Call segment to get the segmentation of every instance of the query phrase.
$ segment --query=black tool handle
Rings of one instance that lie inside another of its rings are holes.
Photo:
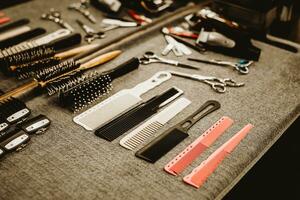
[[[197,122],[204,117],[213,112],[221,107],[220,103],[216,101],[212,100],[210,100],[205,103],[195,112],[184,120],[179,123],[181,125],[179,125],[182,131],[186,132]],[[206,112],[203,112],[204,110]],[[203,113],[201,114],[202,111]]]
[[[135,57],[132,58],[124,63],[120,65],[114,69],[107,72],[107,74],[109,74],[112,80],[113,80],[126,74],[136,69],[138,69],[140,62],[139,64],[139,59]]]
[[[53,41],[45,45],[53,48],[57,51],[69,48],[73,46],[81,43],[82,39],[81,35],[78,33],[74,33],[66,36]]]
[[[22,19],[8,23],[4,25],[0,26],[0,32],[3,32],[8,30],[11,29],[21,26],[28,24],[30,21],[29,19],[25,18]]]

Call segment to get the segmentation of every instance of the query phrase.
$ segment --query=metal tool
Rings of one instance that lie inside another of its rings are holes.
[[[118,19],[106,18],[105,17],[102,21],[102,23],[104,26],[104,30],[105,32],[108,31],[119,28],[126,28],[135,27],[139,26],[139,24],[135,22],[126,21]]]
[[[162,51],[162,55],[166,56],[167,55],[168,55],[171,50],[172,50],[175,55],[179,57],[180,56],[187,55],[191,55],[192,53],[192,52],[188,47],[181,43],[175,40],[172,36],[168,35],[166,35],[164,36],[168,44],[164,50]]]
[[[85,24],[81,21],[77,19],[76,21],[79,25],[85,32],[86,34],[84,38],[88,43],[90,43],[97,39],[101,39],[105,37],[105,33],[102,31],[98,31],[98,32],[92,28]]]
[[[60,12],[55,10],[56,9],[51,8],[49,13],[46,13],[42,14],[41,18],[44,20],[47,20],[52,21],[64,28],[68,29],[72,32],[74,32],[74,30],[72,26],[63,20]]]
[[[97,22],[95,16],[91,14],[89,10],[88,9],[88,5],[87,1],[80,1],[82,2],[74,3],[70,4],[67,9],[74,10],[80,13],[85,17],[91,22],[95,24]]]
[[[153,63],[160,63],[167,64],[183,68],[192,69],[200,70],[198,69],[200,68],[193,66],[181,63],[179,61],[167,59],[162,58],[158,56],[154,53],[150,51],[147,51],[141,59],[140,57],[140,63],[144,65],[147,65]]]
[[[225,93],[226,91],[226,87],[241,87],[245,85],[244,83],[238,83],[232,79],[228,78],[223,79],[211,76],[206,76],[195,74],[190,74],[174,71],[170,71],[171,74],[176,76],[190,79],[202,82],[207,84],[211,86],[213,90],[214,90],[219,93]]]
[[[253,61],[245,60],[240,60],[239,62],[235,62],[225,61],[213,59],[202,59],[188,58],[188,60],[198,62],[209,64],[212,64],[222,66],[228,66],[232,67],[240,73],[243,74],[248,74],[249,72],[249,66],[253,64],[254,63]]]

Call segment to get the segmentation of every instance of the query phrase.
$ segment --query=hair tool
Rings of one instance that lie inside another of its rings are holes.
[[[30,21],[29,19],[25,18],[21,19],[20,19],[6,24],[1,26],[0,29],[0,33],[1,33],[8,30],[13,29],[17,27],[23,26],[29,23]]]
[[[0,102],[8,98],[13,97],[17,97],[22,95],[37,88],[46,88],[50,94],[53,94],[61,89],[66,85],[71,84],[82,74],[82,72],[99,65],[107,62],[111,60],[117,56],[122,52],[117,50],[102,55],[95,58],[84,63],[79,62],[72,59],[67,60],[54,66],[49,71],[48,69],[43,71],[39,74],[30,82],[24,85],[4,94],[4,95],[0,96]],[[52,84],[56,86],[52,88]]]
[[[160,71],[153,76],[149,79],[139,84],[132,88],[128,89],[124,89],[115,94],[98,104],[94,106],[77,116],[73,118],[73,121],[87,130],[94,130],[110,121],[116,117],[129,110],[137,105],[142,102],[141,96],[145,93],[154,88],[158,86],[171,78],[171,73],[164,71]],[[101,116],[101,118],[98,117]]]
[[[1,56],[0,60],[1,70],[5,72],[10,72],[10,67],[19,65],[31,62],[38,60],[47,58],[55,56],[55,53],[60,50],[69,47],[73,46],[80,43],[81,41],[81,35],[79,34],[72,34],[65,37],[59,39],[47,44],[37,46],[20,52],[19,53],[6,55],[5,53],[10,50],[8,49],[4,51],[1,52]]]
[[[109,122],[105,125],[98,128],[95,132],[96,135],[108,141],[112,141],[123,134],[143,121],[150,117],[154,114],[158,112],[158,110],[178,97],[183,94],[183,91],[174,87],[161,94],[154,97],[149,100],[138,105],[122,115],[121,115]]]
[[[171,150],[178,144],[182,141],[189,136],[187,132],[194,124],[204,117],[211,113],[220,108],[220,104],[216,101],[208,101],[199,108],[199,109],[187,118],[178,124],[174,126],[160,135],[141,149],[137,151],[135,155],[140,158],[150,163],[154,163]]]
[[[75,80],[69,84],[64,85],[63,89],[60,90],[59,95],[59,99],[62,105],[72,110],[73,111],[77,111],[98,99],[99,98],[109,93],[112,88],[112,81],[119,77],[120,77],[138,68],[139,66],[139,59],[134,57],[117,67],[111,70],[100,73],[91,73],[86,75],[80,76]],[[55,85],[51,85],[48,91],[57,90]]]

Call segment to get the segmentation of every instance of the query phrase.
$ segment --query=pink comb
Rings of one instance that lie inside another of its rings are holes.
[[[197,188],[199,188],[214,171],[218,166],[226,157],[229,153],[230,154],[241,141],[249,132],[254,126],[250,124],[248,124],[240,131],[219,148],[210,156],[197,167],[188,175],[184,177],[183,181]]]
[[[220,136],[233,124],[233,120],[228,117],[224,116],[226,117],[223,117],[218,121],[204,133],[179,154],[171,161],[165,166],[164,170],[171,174],[176,176],[180,173],[192,162],[205,150]]]

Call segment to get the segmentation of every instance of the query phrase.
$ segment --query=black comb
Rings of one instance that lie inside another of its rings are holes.
[[[49,90],[60,90],[59,99],[63,106],[67,107],[73,111],[77,111],[84,107],[88,105],[102,96],[108,94],[112,87],[111,82],[115,79],[136,69],[139,67],[139,62],[138,58],[133,58],[122,64],[116,68],[102,73],[91,73],[93,74],[79,76],[72,79],[64,84],[58,84],[59,86],[53,84],[53,83],[49,84]]]
[[[187,137],[189,136],[187,132],[194,124],[204,117],[211,113],[220,108],[219,102],[215,101],[208,101],[201,106],[198,110],[181,122],[163,133],[138,151],[137,151],[135,155],[140,158],[147,161],[147,162],[154,163],[167,153]]]
[[[0,114],[7,122],[11,124],[18,123],[23,121],[29,116],[31,112],[29,108],[21,101],[15,98],[10,98],[3,101],[1,101],[0,104]]]
[[[16,53],[13,52],[8,49],[1,51],[1,57],[0,61],[1,69],[5,71],[8,71],[10,66],[14,66],[23,64],[47,58],[54,56],[57,51],[67,48],[80,43],[81,41],[81,35],[79,34],[71,34],[73,35],[66,36],[60,39],[54,41],[48,44],[38,46]]]
[[[10,22],[6,24],[1,26],[0,29],[0,33],[8,30],[11,29],[21,26],[28,24],[30,21],[29,19],[25,18],[17,20],[16,21]]]
[[[172,101],[183,93],[181,91],[175,88],[171,88],[162,94],[156,96],[145,102],[140,104],[134,108],[122,115],[109,122],[109,123],[99,128],[95,131],[95,135],[96,135],[108,141],[112,141],[140,123],[153,115],[157,112],[163,103]]]

